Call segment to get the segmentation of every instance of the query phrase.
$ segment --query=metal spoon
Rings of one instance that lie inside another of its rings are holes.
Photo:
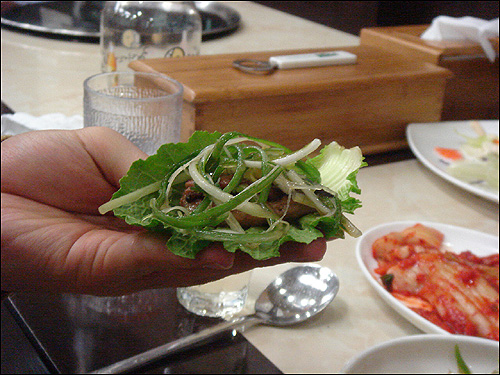
[[[250,327],[260,323],[278,326],[286,326],[305,321],[323,310],[335,297],[339,288],[339,282],[337,276],[328,268],[313,264],[295,267],[286,271],[276,278],[261,294],[255,304],[255,313],[213,326],[196,333],[166,344],[93,372],[95,374],[109,374],[120,373],[131,370],[151,362],[163,356],[172,354],[208,341],[219,334],[230,331],[242,332]]]

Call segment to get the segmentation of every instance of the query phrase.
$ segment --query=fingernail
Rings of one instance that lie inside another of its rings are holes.
[[[231,268],[232,267],[232,263],[226,265],[218,263],[207,263],[209,264],[204,264],[202,267],[204,268],[220,270],[227,270]]]

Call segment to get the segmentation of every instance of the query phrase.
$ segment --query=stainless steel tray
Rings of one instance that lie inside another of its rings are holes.
[[[46,2],[42,1],[37,3],[16,4],[12,1],[12,6],[2,10],[1,19],[1,25],[24,31],[37,33],[46,36],[81,39],[92,42],[99,42],[99,32],[100,14],[105,1],[64,1]],[[240,23],[240,16],[238,12],[224,4],[211,1],[200,1],[194,3],[202,18],[203,28],[202,34],[204,40],[221,37],[237,29]]]

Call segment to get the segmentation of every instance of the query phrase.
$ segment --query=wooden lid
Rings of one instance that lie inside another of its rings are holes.
[[[328,90],[332,91],[360,85],[381,83],[392,80],[435,75],[441,77],[451,75],[447,70],[436,66],[387,54],[372,46],[358,46],[354,47],[267,52],[193,56],[178,58],[169,58],[138,60],[129,65],[133,70],[163,73],[182,83],[185,89],[184,99],[190,102],[204,102],[228,99],[238,99],[307,93]],[[237,59],[247,58],[267,61],[271,56],[328,51],[343,50],[353,53],[358,56],[356,65],[346,65],[280,70],[268,75],[260,75],[245,73],[233,67],[232,62]]]

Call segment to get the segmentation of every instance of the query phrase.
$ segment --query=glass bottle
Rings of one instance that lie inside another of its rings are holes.
[[[179,57],[199,54],[202,35],[202,21],[192,2],[121,1],[105,2],[105,6],[101,14],[100,37],[100,44],[102,55],[101,71],[105,72],[129,70],[128,65],[131,61],[141,59]]]

